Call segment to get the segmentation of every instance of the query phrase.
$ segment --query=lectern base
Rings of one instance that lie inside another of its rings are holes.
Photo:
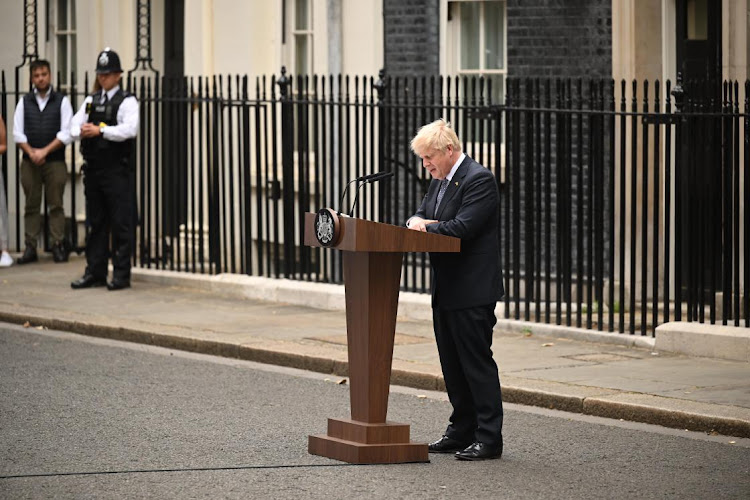
[[[429,462],[427,444],[409,441],[409,425],[390,422],[379,424],[372,424],[350,420],[336,419],[328,419],[328,435],[309,435],[308,446],[309,453],[356,464],[400,463],[417,462]]]
[[[355,464],[375,464],[421,462],[429,462],[427,444],[421,443],[379,444],[365,444],[342,440],[323,435],[309,435],[308,449],[309,453]]]

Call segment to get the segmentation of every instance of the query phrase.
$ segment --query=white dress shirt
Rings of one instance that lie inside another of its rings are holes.
[[[449,181],[451,181],[455,173],[459,167],[466,157],[466,154],[462,152],[457,161],[453,165],[451,170],[448,174],[445,179]]]
[[[118,108],[117,117],[117,125],[109,125],[103,128],[102,137],[107,140],[115,142],[122,142],[136,137],[139,125],[139,107],[137,99],[133,96],[129,96],[124,99]],[[89,121],[89,116],[86,112],[86,108],[87,104],[94,102],[95,97],[99,103],[103,100],[104,90],[94,96],[87,96],[80,108],[71,120],[70,134],[74,140],[80,140],[81,126]],[[120,87],[116,86],[105,93],[110,101]]]
[[[72,140],[70,133],[70,125],[73,112],[70,102],[67,96],[63,96],[60,111],[61,118],[60,129],[55,136],[65,145],[71,144]],[[14,114],[13,127],[13,138],[16,144],[21,144],[28,143],[28,139],[25,133],[25,122],[24,99],[21,99],[18,103]],[[43,98],[35,87],[33,90],[40,111],[44,110],[48,102],[52,91],[52,86]]]

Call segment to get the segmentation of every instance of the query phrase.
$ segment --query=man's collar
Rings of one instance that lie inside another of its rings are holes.
[[[459,157],[449,173],[446,177],[446,179],[450,181],[452,179],[460,165],[466,157],[466,154],[462,152],[459,156]]]
[[[119,85],[115,85],[114,87],[107,91],[106,92],[103,88],[102,90],[103,94],[106,94],[110,100],[119,89],[120,87]]]
[[[33,90],[34,94],[42,98],[46,98],[50,95],[51,95],[53,88],[51,84],[47,89],[47,90],[43,97],[40,93],[39,89],[33,86]]]

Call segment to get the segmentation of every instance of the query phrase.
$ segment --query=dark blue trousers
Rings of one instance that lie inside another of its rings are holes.
[[[97,278],[106,278],[111,239],[111,256],[113,267],[113,280],[130,281],[133,243],[132,239],[135,208],[133,191],[135,178],[134,171],[125,161],[105,164],[87,163],[84,173],[84,188],[86,200],[87,218],[90,229],[86,247],[87,272]]]
[[[437,307],[433,308],[433,322],[442,370],[448,394],[453,410],[445,435],[453,439],[466,442],[479,441],[495,447],[501,442],[502,436],[503,413],[501,391],[497,366],[493,358],[491,349],[493,328],[497,321],[493,305],[482,306],[455,310],[449,310]]]

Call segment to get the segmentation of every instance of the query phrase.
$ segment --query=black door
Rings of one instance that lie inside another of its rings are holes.
[[[677,0],[676,39],[677,71],[682,74],[684,80],[707,80],[717,82],[721,80],[721,1],[715,0]]]
[[[686,105],[684,109],[686,117],[679,169],[679,187],[682,191],[681,216],[681,246],[684,258],[680,274],[682,279],[682,297],[692,304],[691,316],[702,315],[702,305],[711,303],[722,282],[721,264],[722,246],[722,121],[719,114],[722,104],[721,31],[721,0],[676,0],[676,39],[677,71],[682,77]]]
[[[164,77],[162,81],[163,105],[162,111],[163,127],[163,146],[162,153],[163,175],[163,227],[165,239],[164,244],[164,258],[169,257],[169,253],[173,250],[168,237],[179,237],[179,225],[186,222],[187,176],[187,108],[185,101],[187,90],[184,75],[184,33],[185,13],[184,0],[165,0],[164,6]]]

